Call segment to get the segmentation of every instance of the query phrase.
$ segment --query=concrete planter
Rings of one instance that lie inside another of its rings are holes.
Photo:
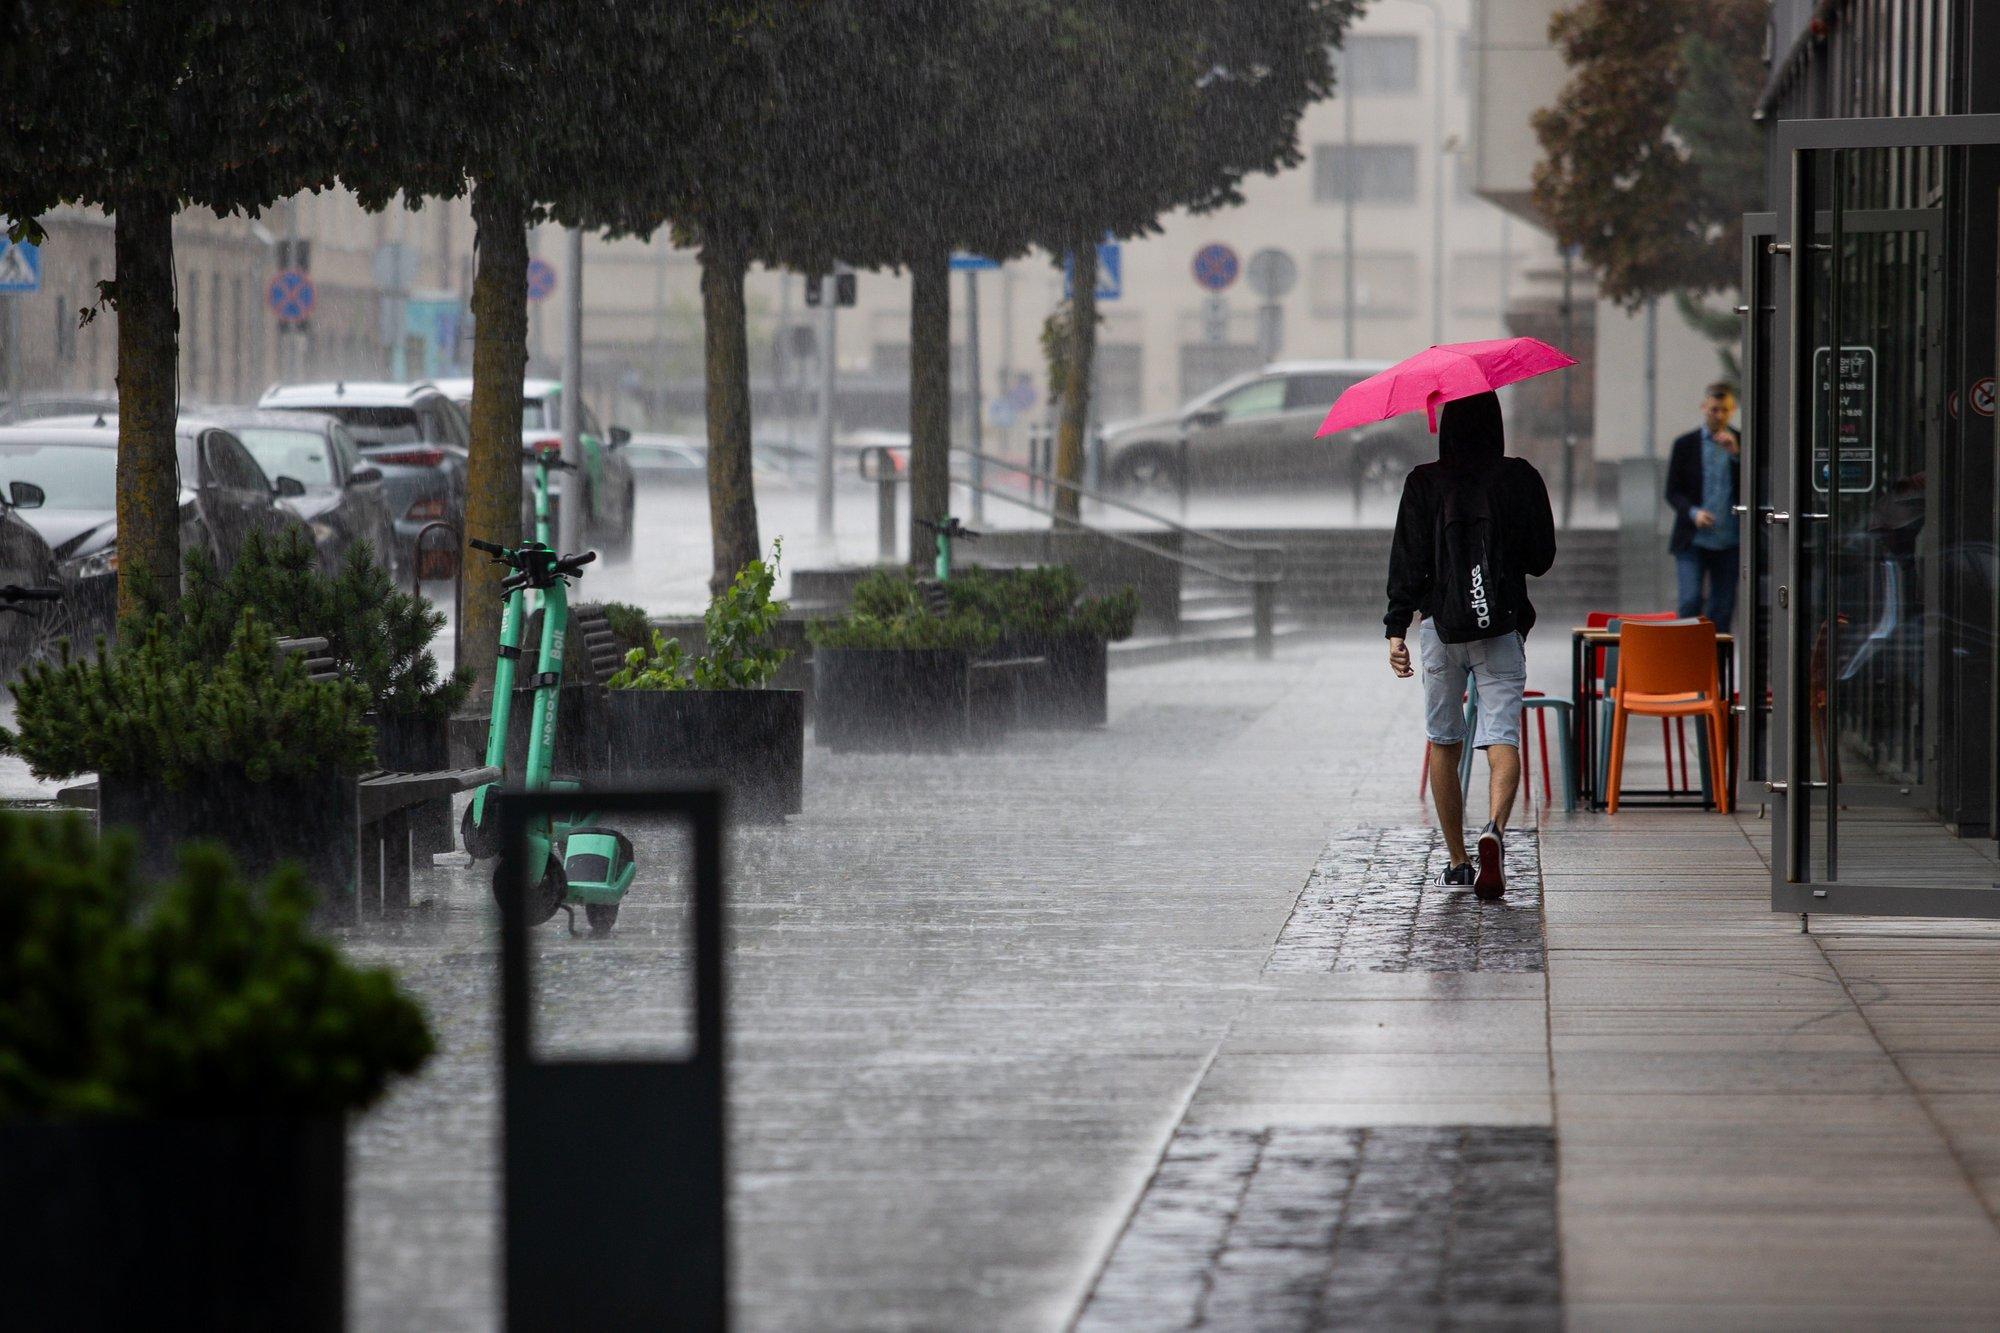
[[[599,692],[589,705],[595,734],[589,780],[594,786],[639,788],[720,786],[729,793],[731,813],[739,818],[778,820],[802,810],[805,700],[801,691],[782,689],[706,690],[613,689]]]
[[[814,655],[815,688],[814,713],[816,743],[836,751],[949,752],[963,747],[969,740],[969,653],[964,650],[840,649],[820,647]]]
[[[1108,722],[1108,653],[1105,639],[1085,633],[1025,634],[1005,635],[986,656],[997,659],[1040,657],[1045,663],[1024,683],[1020,703],[1019,725],[1036,729],[1071,729],[1101,727]]]
[[[21,1327],[132,1329],[174,1325],[192,1328],[340,1330],[344,1322],[346,1174],[344,1118],[330,1116],[34,1123],[0,1125],[0,1231],[10,1238],[0,1250],[0,1281],[8,1291],[9,1316]]]
[[[152,780],[102,775],[99,784],[99,828],[126,828],[138,839],[140,865],[146,874],[161,878],[174,872],[180,845],[204,839],[225,845],[247,876],[265,877],[285,861],[297,862],[320,895],[322,911],[346,918],[355,905],[357,802],[355,777],[328,769],[309,778],[254,782],[240,773],[215,774],[177,789]]]

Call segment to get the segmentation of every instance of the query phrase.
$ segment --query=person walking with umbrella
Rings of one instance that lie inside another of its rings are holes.
[[[1544,480],[1528,460],[1505,456],[1504,420],[1494,388],[1575,363],[1564,354],[1534,339],[1519,338],[1432,348],[1345,391],[1321,428],[1321,435],[1405,411],[1424,410],[1439,440],[1439,459],[1413,469],[1405,483],[1391,548],[1384,621],[1392,673],[1403,679],[1415,675],[1407,634],[1418,620],[1432,801],[1450,859],[1440,883],[1471,887],[1483,899],[1504,894],[1504,835],[1520,780],[1520,725],[1526,677],[1525,637],[1536,621],[1526,581],[1551,569],[1556,551],[1553,516]],[[1489,772],[1489,819],[1477,839],[1477,867],[1467,855],[1459,760],[1467,742],[1487,753]],[[1469,691],[1478,699],[1476,730],[1466,736],[1464,700]]]

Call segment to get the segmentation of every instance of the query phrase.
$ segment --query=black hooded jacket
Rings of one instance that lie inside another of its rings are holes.
[[[1536,616],[1527,595],[1526,577],[1546,574],[1555,556],[1554,522],[1546,487],[1538,471],[1525,459],[1504,456],[1504,427],[1498,398],[1490,392],[1448,403],[1440,414],[1438,434],[1439,460],[1413,469],[1406,480],[1392,543],[1387,589],[1386,637],[1405,637],[1414,614],[1433,615],[1433,571],[1441,505],[1448,486],[1488,486],[1488,501],[1504,562],[1501,595],[1515,611],[1520,631],[1525,634]]]

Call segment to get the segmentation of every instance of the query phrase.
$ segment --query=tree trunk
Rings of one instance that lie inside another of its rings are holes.
[[[710,241],[701,248],[704,324],[706,412],[708,446],[707,473],[710,506],[713,568],[710,582],[712,593],[721,594],[744,565],[762,555],[753,482],[745,278],[747,260],[741,251],[726,242]]]
[[[173,275],[172,199],[158,195],[136,195],[119,200],[115,213],[119,420],[116,502],[118,571],[117,610],[121,621],[155,612],[173,612],[179,603],[181,562],[178,466],[176,452],[178,324]]]
[[[1090,390],[1096,342],[1097,309],[1095,288],[1097,284],[1097,250],[1094,236],[1073,247],[1069,341],[1065,365],[1055,471],[1059,481],[1077,486],[1083,482],[1084,458],[1090,411]],[[1077,492],[1058,486],[1054,504],[1057,524],[1077,522],[1081,510]]]
[[[520,195],[486,181],[476,182],[472,202],[477,256],[472,298],[475,332],[465,528],[464,537],[514,547],[521,540],[523,383],[527,364],[527,266],[526,203]],[[472,671],[477,692],[490,691],[503,605],[500,583],[508,571],[468,545],[462,549],[464,605],[460,665]]]
[[[949,508],[950,388],[950,308],[948,251],[940,248],[911,263],[912,289],[910,336],[910,506],[909,549],[911,564],[927,568],[936,535],[922,523],[943,521]]]

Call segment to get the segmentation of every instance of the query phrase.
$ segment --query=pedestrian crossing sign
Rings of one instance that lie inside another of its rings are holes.
[[[33,293],[40,289],[41,265],[38,246],[12,242],[0,233],[0,293]]]

